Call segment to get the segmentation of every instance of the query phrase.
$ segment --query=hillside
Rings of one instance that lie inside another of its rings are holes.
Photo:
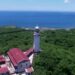
[[[34,58],[34,62],[33,64],[35,71],[33,75],[75,75],[75,29],[72,29],[68,31],[62,29],[60,30],[53,30],[55,31],[50,30],[42,31],[40,32],[41,38],[41,47],[42,51],[39,55]],[[15,28],[5,27],[1,27],[0,30],[0,54],[5,54],[6,56],[6,52],[11,48],[16,47],[23,49],[21,50],[25,50],[33,46],[33,31],[29,30],[30,31],[23,30],[25,29]]]

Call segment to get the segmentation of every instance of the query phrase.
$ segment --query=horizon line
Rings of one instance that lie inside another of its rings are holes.
[[[37,10],[0,10],[0,12],[69,12],[73,13],[71,12],[75,13],[75,11],[49,11],[41,10],[43,11]]]

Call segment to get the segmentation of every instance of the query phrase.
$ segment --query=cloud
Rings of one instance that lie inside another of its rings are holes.
[[[69,3],[69,0],[64,0],[64,3]]]

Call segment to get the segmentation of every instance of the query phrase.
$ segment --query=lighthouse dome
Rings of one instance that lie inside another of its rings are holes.
[[[39,29],[39,26],[36,26],[35,29]]]

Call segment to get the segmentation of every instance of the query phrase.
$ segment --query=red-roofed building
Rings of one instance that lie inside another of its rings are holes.
[[[30,49],[24,52],[25,56],[29,57],[33,52],[33,48],[30,48]]]
[[[0,75],[10,75],[9,72],[8,68],[7,67],[3,67],[1,68],[0,69]]]
[[[31,65],[29,59],[23,52],[21,52],[23,51],[18,48],[12,48],[14,49],[10,49],[7,53],[11,61],[14,66],[17,73],[22,72],[26,71],[25,70],[25,68],[29,68]]]
[[[1,54],[0,56],[0,65],[3,64],[5,64],[5,59]]]

